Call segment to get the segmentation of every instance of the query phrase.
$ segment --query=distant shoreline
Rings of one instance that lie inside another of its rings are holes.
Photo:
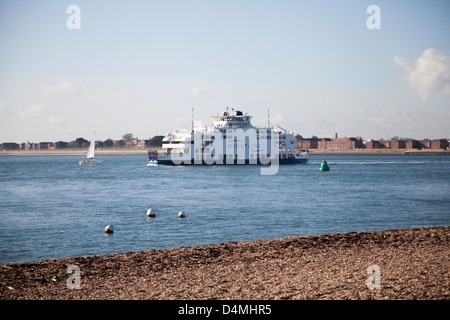
[[[308,151],[310,155],[450,155],[450,150],[432,149],[425,149],[421,150],[413,149],[358,149],[336,150],[327,150],[313,149]]]
[[[310,155],[450,155],[450,150],[427,149],[423,150],[411,149],[358,149],[336,150],[332,150],[312,149],[308,151]],[[83,156],[87,154],[87,149],[85,150],[50,150],[28,151],[1,151],[0,156]],[[102,156],[146,156],[148,151],[154,151],[160,148],[149,148],[147,149],[111,149],[97,150],[95,155]]]
[[[0,152],[0,156],[85,156],[87,153],[87,149],[83,150],[49,150],[27,151],[4,151]],[[149,150],[155,150],[158,148],[151,148],[147,149],[123,149],[101,150],[96,150],[96,156],[132,156],[146,156]]]

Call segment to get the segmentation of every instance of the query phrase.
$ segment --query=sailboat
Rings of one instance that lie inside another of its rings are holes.
[[[90,145],[85,159],[80,160],[79,163],[81,165],[86,165],[84,164],[92,165],[101,164],[102,162],[102,160],[97,160],[93,157],[95,157],[95,132],[90,143]]]

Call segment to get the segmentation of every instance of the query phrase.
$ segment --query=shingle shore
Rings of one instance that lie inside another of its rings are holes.
[[[450,299],[449,259],[450,255],[449,237],[450,227],[427,228],[312,236],[293,237],[271,240],[265,240],[139,252],[123,253],[112,255],[45,260],[34,263],[0,265],[0,299],[238,299],[446,299]],[[69,289],[67,284],[74,286],[74,273],[67,273],[68,267],[75,265],[80,269],[80,288]],[[379,278],[374,270],[380,271]],[[367,273],[370,266],[372,271]]]

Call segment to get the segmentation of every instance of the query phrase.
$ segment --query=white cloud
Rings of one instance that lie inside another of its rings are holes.
[[[7,103],[2,103],[4,102],[0,103],[0,118],[5,117],[10,113],[9,108],[8,109]]]
[[[30,118],[34,118],[42,114],[44,110],[44,105],[42,104],[33,104],[35,105],[31,105],[21,112],[20,111],[17,115],[21,120],[25,120]]]
[[[411,72],[412,70],[411,62],[409,60],[395,56],[393,62],[394,60],[394,63],[401,67],[405,69],[406,72]]]
[[[200,96],[201,92],[202,94],[203,89],[198,86],[195,86],[191,88],[188,94],[188,96],[192,97],[196,97]]]
[[[16,114],[17,118],[22,121],[44,121],[49,124],[54,125],[59,125],[63,124],[63,120],[59,116],[51,115],[45,107],[44,104],[33,104],[26,108],[22,111]]]
[[[60,125],[62,124],[62,120],[61,118],[57,116],[52,115],[46,118],[46,122],[53,125]]]
[[[120,102],[122,104],[126,104],[124,105],[130,104],[131,101],[129,95],[126,93],[121,93],[123,94],[119,94],[115,96],[116,101]]]
[[[284,119],[284,114],[280,113],[278,114],[276,114],[273,119],[274,122],[277,123],[282,123]]]
[[[33,90],[31,89],[27,89],[27,92],[33,95],[46,98],[55,96],[60,95],[70,95],[79,93],[80,90],[73,83],[65,81],[52,85],[44,85],[38,88]]]
[[[379,122],[386,121],[386,118],[382,117],[370,117],[369,120],[373,122]]]
[[[430,48],[425,50],[414,64],[414,68],[409,61],[405,59],[397,57],[394,57],[394,63],[403,68],[408,73],[402,77],[410,86],[414,88],[422,101],[425,102],[429,94],[435,91],[441,91],[450,96],[450,56],[447,56],[442,52],[438,50]]]

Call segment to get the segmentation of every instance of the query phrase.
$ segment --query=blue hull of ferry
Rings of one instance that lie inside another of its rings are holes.
[[[234,159],[232,163],[228,163],[224,160],[223,163],[213,163],[213,164],[205,162],[203,159],[201,163],[192,160],[186,163],[184,160],[182,163],[176,164],[171,160],[156,160],[156,153],[149,152],[148,159],[148,163],[155,165],[256,165],[269,165],[272,163],[266,164],[262,164],[258,159],[257,163],[251,162],[248,158],[244,162]],[[279,164],[283,165],[288,164],[304,164],[308,162],[308,158],[304,158],[300,159],[279,159]]]

